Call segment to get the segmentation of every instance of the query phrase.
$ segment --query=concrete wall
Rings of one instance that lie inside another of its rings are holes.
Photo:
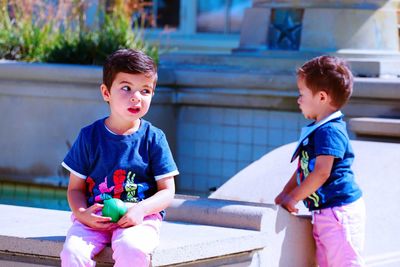
[[[392,52],[398,54],[399,48],[399,42],[397,14],[398,0],[369,0],[365,1],[353,0],[322,1],[314,0],[299,1],[287,0],[282,1],[270,0],[255,0],[252,7],[246,12],[242,29],[240,46],[244,49],[253,48],[269,48],[267,38],[260,40],[258,36],[268,36],[268,32],[273,28],[279,28],[283,25],[275,25],[272,19],[268,19],[274,10],[282,8],[301,10],[302,18],[298,21],[287,21],[286,29],[280,32],[282,38],[295,39],[294,28],[298,27],[300,32],[299,49],[295,50],[307,51],[331,52],[345,50],[361,51],[370,50],[380,51],[384,53]],[[257,25],[257,31],[253,30],[253,25]]]
[[[175,55],[162,57],[159,82],[150,112],[146,118],[165,131],[181,173],[176,179],[178,192],[206,196],[223,184],[236,173],[266,153],[280,146],[297,140],[300,128],[307,123],[298,110],[296,102],[297,93],[294,69],[303,60],[285,58],[273,61],[252,56],[195,56]],[[107,104],[103,102],[98,91],[101,74],[101,68],[76,66],[16,63],[2,63],[0,67],[0,109],[5,127],[0,131],[0,175],[2,179],[31,180],[66,185],[68,180],[59,164],[77,135],[81,127],[107,114]],[[344,110],[348,119],[361,116],[380,117],[400,117],[398,79],[357,78],[353,98]]]
[[[357,181],[362,189],[367,209],[367,218],[365,252],[365,258],[368,266],[377,266],[394,267],[400,265],[400,231],[398,226],[400,222],[399,212],[400,192],[397,166],[400,159],[400,144],[363,141],[351,141],[356,155],[353,167]],[[289,163],[291,155],[297,143],[292,143],[281,147],[267,154],[238,173],[211,195],[210,198],[226,199],[259,203],[273,203],[275,197],[281,190],[296,168],[297,162]],[[291,244],[290,239],[296,237],[293,232],[288,232],[294,224],[295,216],[286,219],[286,233],[285,237]],[[302,215],[308,213],[302,204],[298,204]],[[297,232],[299,227],[292,227]],[[308,240],[299,242],[307,244]],[[308,235],[312,235],[310,227]],[[277,243],[283,246],[285,243]]]

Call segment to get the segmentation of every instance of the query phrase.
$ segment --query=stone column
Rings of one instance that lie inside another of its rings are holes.
[[[252,7],[246,10],[241,34],[239,50],[295,50],[307,52],[333,52],[363,50],[393,52],[399,52],[399,39],[397,11],[400,0],[270,0],[253,0]]]

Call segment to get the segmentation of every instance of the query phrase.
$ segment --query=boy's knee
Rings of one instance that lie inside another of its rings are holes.
[[[95,266],[90,254],[91,253],[86,253],[85,250],[81,249],[77,246],[74,246],[70,244],[66,243],[65,243],[62,250],[60,254],[62,266]]]
[[[123,248],[118,250],[119,251],[115,251],[113,257],[115,261],[116,265],[114,266],[130,266],[145,267],[149,266],[150,262],[150,255],[144,252],[138,248],[137,247],[129,246],[124,246]]]

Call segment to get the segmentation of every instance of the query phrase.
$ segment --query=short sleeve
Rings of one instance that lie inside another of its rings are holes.
[[[167,177],[174,176],[179,174],[176,164],[173,158],[172,153],[168,144],[166,137],[164,133],[163,133],[156,137],[158,137],[152,145],[151,150],[151,154],[150,152],[151,158],[152,170],[156,181]]]
[[[89,144],[85,140],[85,136],[83,131],[81,131],[78,137],[67,154],[63,161],[62,166],[77,176],[84,179],[88,176],[89,172]]]
[[[315,132],[314,143],[315,141],[315,148],[316,156],[321,155],[330,155],[341,159],[344,157],[348,143],[348,137],[339,130],[331,127],[322,127]]]

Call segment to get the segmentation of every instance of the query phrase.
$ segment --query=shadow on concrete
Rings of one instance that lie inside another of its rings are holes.
[[[275,227],[275,233],[282,238],[281,243],[277,241],[277,244],[281,244],[281,249],[279,262],[279,266],[316,266],[315,257],[314,258],[315,244],[312,235],[312,226],[308,216],[300,216],[292,215],[284,209],[280,207],[278,210]]]

